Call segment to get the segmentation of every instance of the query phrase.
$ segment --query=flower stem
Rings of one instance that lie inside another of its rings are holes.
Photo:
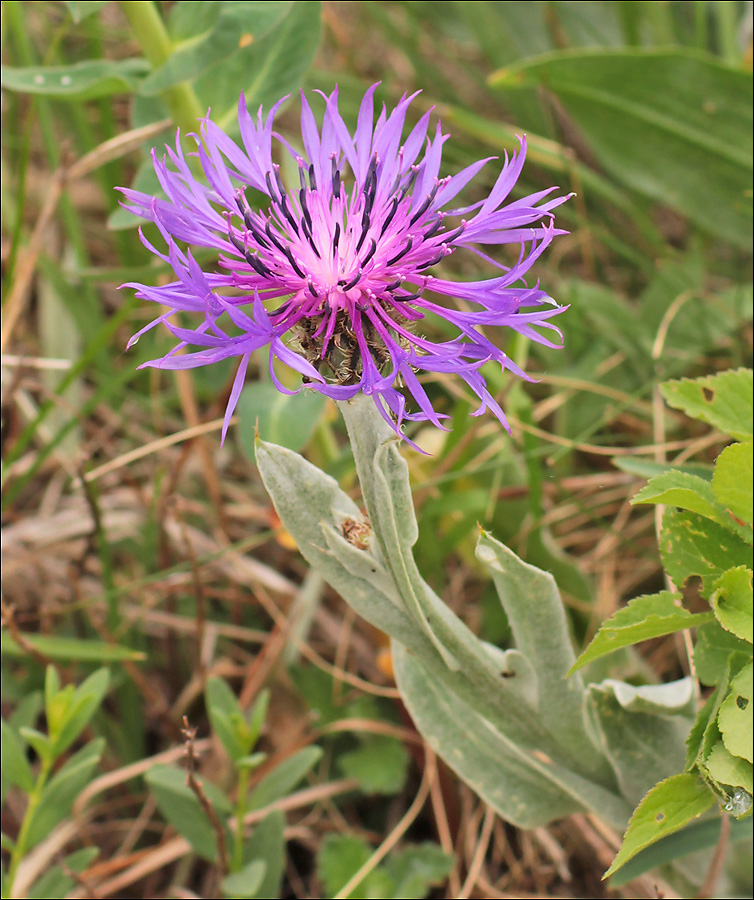
[[[120,6],[129,22],[134,35],[152,68],[156,69],[166,62],[172,54],[174,48],[158,10],[152,0],[120,0]],[[160,95],[165,102],[175,123],[184,134],[193,130],[197,119],[202,117],[203,111],[201,104],[192,87],[187,82],[165,89]]]

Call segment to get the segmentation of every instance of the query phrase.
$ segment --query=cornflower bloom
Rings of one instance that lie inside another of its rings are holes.
[[[179,342],[166,356],[143,364],[164,369],[187,369],[238,356],[240,360],[224,418],[223,441],[240,394],[251,355],[267,347],[270,379],[282,393],[296,393],[280,383],[273,365],[275,358],[301,374],[305,386],[340,401],[362,392],[373,397],[380,413],[400,435],[403,420],[426,420],[443,427],[416,372],[452,373],[460,377],[481,401],[473,416],[490,409],[507,428],[505,415],[487,388],[479,367],[490,359],[524,379],[526,374],[480,330],[485,326],[505,326],[540,343],[560,347],[560,332],[550,319],[563,310],[537,285],[528,288],[523,277],[560,230],[554,229],[552,211],[569,197],[550,197],[555,187],[506,203],[526,160],[526,141],[508,158],[488,196],[470,207],[446,208],[492,157],[475,162],[454,176],[439,178],[444,135],[438,122],[433,138],[428,136],[430,112],[424,114],[401,143],[408,106],[417,95],[404,96],[389,114],[384,107],[374,123],[373,84],[363,98],[353,136],[339,113],[337,88],[327,97],[321,131],[302,91],[301,153],[272,129],[280,100],[264,119],[262,107],[254,121],[242,95],[237,109],[242,148],[206,116],[195,139],[206,183],[198,179],[181,150],[180,133],[162,160],[153,152],[153,164],[167,200],[124,188],[125,208],[155,224],[168,244],[164,254],[141,237],[148,249],[171,265],[177,280],[162,287],[131,283],[138,296],[169,308],[132,338],[129,347],[146,331],[162,322]],[[499,272],[492,278],[468,282],[449,280],[431,272],[456,251],[467,248]],[[456,329],[453,339],[434,343],[419,332],[416,325],[428,315],[440,317]],[[273,138],[291,155],[299,186],[287,189],[272,153]],[[519,260],[509,268],[491,259],[479,245],[520,244]],[[219,250],[219,269],[206,272],[178,242]],[[186,328],[177,313],[198,314],[196,328]],[[443,304],[443,297],[465,301],[463,310]],[[416,405],[412,412],[405,407],[408,394]],[[556,334],[554,342],[536,328]]]

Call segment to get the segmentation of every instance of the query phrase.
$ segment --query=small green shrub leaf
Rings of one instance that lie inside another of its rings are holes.
[[[716,582],[724,572],[731,568],[751,563],[751,548],[742,540],[718,524],[693,513],[667,509],[663,517],[660,547],[664,567],[674,583],[680,588],[690,576],[699,576],[703,582],[702,595],[709,598]]]
[[[739,368],[693,380],[684,379],[665,382],[660,385],[661,393],[669,406],[681,410],[691,417],[701,420],[739,440],[751,440],[754,429],[754,403],[752,399],[753,377],[752,370]]]
[[[712,482],[712,491],[717,501],[735,517],[750,525],[754,519],[754,490],[753,486],[754,458],[754,442],[750,441],[743,443],[737,443],[725,448],[717,459]]]
[[[678,830],[691,820],[698,817],[714,804],[714,795],[697,776],[686,773],[672,776],[656,785],[642,800],[631,818],[619,852],[603,877],[608,877],[641,850],[663,837]]]
[[[710,602],[721,625],[727,630],[749,643],[754,643],[754,628],[752,610],[752,570],[744,566],[738,566],[725,572],[717,581]]]
[[[620,648],[688,628],[697,627],[712,621],[712,613],[692,614],[674,601],[679,600],[682,595],[664,591],[657,594],[640,596],[630,601],[625,608],[621,609],[603,623],[592,641],[570,669],[568,675],[591,662]]]
[[[730,693],[721,705],[718,715],[718,724],[725,746],[730,753],[737,757],[741,757],[750,763],[754,762],[752,751],[752,746],[754,739],[752,720],[752,698],[754,694],[754,664],[750,663],[731,680]],[[746,789],[752,794],[751,787]]]

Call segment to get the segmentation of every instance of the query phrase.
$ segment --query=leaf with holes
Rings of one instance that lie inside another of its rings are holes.
[[[690,576],[700,576],[703,584],[702,595],[709,598],[716,582],[728,569],[749,564],[751,559],[751,548],[742,540],[723,527],[696,514],[669,509],[665,512],[660,540],[660,548],[664,566],[671,579],[680,588]]]
[[[750,440],[754,431],[754,402],[751,395],[754,382],[752,370],[740,368],[693,380],[685,379],[670,381],[660,384],[660,391],[669,406],[683,411],[689,416],[700,420],[739,440]]]
[[[747,760],[750,764],[754,761],[752,751],[752,743],[754,739],[752,720],[752,697],[754,693],[754,664],[750,663],[731,680],[730,693],[721,706],[718,715],[718,724],[726,748],[733,755]]]
[[[727,570],[716,582],[714,592],[709,599],[717,618],[724,628],[749,643],[754,643],[754,626],[752,610],[752,570],[743,565]]]
[[[713,794],[699,778],[692,774],[685,773],[673,776],[659,783],[644,797],[631,818],[619,852],[603,877],[608,877],[641,850],[663,837],[676,831],[708,810],[715,802]]]

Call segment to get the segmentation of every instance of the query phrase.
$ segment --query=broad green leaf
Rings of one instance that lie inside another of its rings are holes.
[[[647,872],[680,858],[709,849],[713,849],[719,843],[722,818],[717,815],[711,818],[696,822],[656,842],[623,865],[618,873],[611,876],[610,887],[615,888],[620,887]],[[753,820],[750,818],[743,821],[732,821],[729,840],[734,844],[751,840]]]
[[[717,495],[713,484],[702,478],[678,471],[671,471],[653,478],[631,499],[632,504],[648,503],[668,505],[687,510],[709,519],[738,534],[745,539],[751,536],[751,529],[745,529],[733,520],[724,503]]]
[[[140,92],[147,96],[159,93],[181,82],[193,81],[214,64],[231,60],[233,55],[263,40],[267,34],[290,10],[291,0],[277,0],[277,2],[225,2],[211,4],[218,8],[216,17],[207,31],[202,34],[197,34],[177,45],[165,63],[149,75],[140,86]],[[192,1],[181,6],[195,6]]]
[[[698,627],[711,621],[713,617],[710,613],[692,614],[674,601],[681,599],[681,595],[663,591],[657,594],[640,596],[630,601],[625,608],[619,610],[601,625],[594,638],[569,671],[569,675],[587,664],[620,648],[691,627]]]
[[[752,763],[737,755],[733,755],[727,748],[723,741],[719,741],[713,748],[702,764],[702,768],[717,785],[729,787],[740,787],[751,795],[754,791],[754,777]]]
[[[36,808],[28,828],[27,837],[29,848],[48,836],[56,825],[69,815],[74,802],[84,788],[91,782],[105,748],[105,740],[100,738],[92,741],[72,756],[45,786],[39,804]]]
[[[76,879],[72,873],[83,873],[96,859],[100,851],[98,847],[87,847],[67,855],[63,861],[65,866],[55,865],[34,882],[25,895],[30,900],[47,900],[54,897],[66,897],[76,883]]]
[[[721,705],[718,715],[718,723],[725,747],[733,756],[745,758],[751,764],[754,760],[752,750],[754,736],[752,723],[754,706],[751,701],[754,696],[754,664],[750,663],[731,680],[730,693]],[[746,789],[752,794],[752,787]],[[737,782],[725,782],[731,784],[737,784]]]
[[[92,15],[97,13],[106,6],[109,0],[64,0],[66,6],[69,10],[74,21],[77,23]]]
[[[294,789],[297,785],[319,761],[322,755],[322,749],[317,746],[309,746],[292,755],[279,764],[275,769],[262,779],[258,785],[251,791],[247,801],[247,811],[259,809],[279,799]]]
[[[319,45],[321,29],[321,3],[317,0],[299,0],[290,5],[290,9],[275,28],[261,41],[255,41],[205,70],[194,86],[203,106],[211,107],[218,124],[227,131],[236,130],[238,95],[244,91],[248,108],[255,111],[261,103],[267,107],[289,93],[298,89]]]
[[[542,87],[554,95],[586,139],[599,165],[618,181],[654,201],[676,209],[704,231],[742,247],[751,241],[751,204],[747,197],[751,182],[752,98],[751,77],[745,70],[726,66],[710,55],[686,49],[656,50],[637,48],[603,50],[561,51],[511,65],[491,75],[490,81],[494,88],[505,90]]]
[[[685,379],[660,383],[661,393],[669,406],[683,411],[689,416],[700,420],[739,440],[751,440],[754,429],[754,402],[752,398],[753,378],[751,369],[740,368],[693,380]]]
[[[715,589],[710,598],[710,602],[719,621],[724,628],[749,643],[754,643],[754,627],[752,611],[752,570],[743,565],[725,571],[715,584]]]
[[[716,621],[700,627],[697,631],[697,638],[694,648],[694,659],[697,676],[704,685],[716,685],[724,675],[734,654],[737,659],[744,662],[751,658],[752,652],[751,646],[724,628]]]
[[[186,773],[177,768],[167,765],[155,765],[146,773],[145,779],[164,817],[191,845],[197,854],[212,863],[217,862],[217,849],[215,833],[195,794],[186,783]],[[231,804],[226,795],[214,785],[201,777],[197,776],[209,801],[217,813],[221,824],[224,816],[231,814]]]
[[[48,723],[54,753],[59,755],[79,736],[101,704],[109,688],[110,674],[108,669],[101,668],[90,675],[75,691],[73,701],[68,708],[59,728],[53,729],[52,723]]]
[[[610,876],[641,850],[658,840],[678,830],[710,808],[715,802],[713,794],[697,776],[690,774],[679,774],[662,781],[647,794],[636,809],[629,823],[621,848],[603,878]]]
[[[754,519],[754,490],[753,486],[754,442],[749,441],[744,443],[738,443],[725,448],[717,459],[712,482],[712,492],[719,503],[738,519],[750,525]]]
[[[267,862],[263,879],[257,890],[256,896],[260,898],[274,898],[280,896],[285,864],[285,839],[284,835],[285,817],[281,811],[274,810],[255,826],[250,838],[244,843],[243,856],[245,864],[259,858]]]
[[[221,883],[222,889],[225,895],[232,898],[251,898],[256,897],[264,879],[266,868],[266,862],[261,859],[255,859],[243,866],[241,870],[225,877]]]
[[[19,787],[28,794],[32,791],[34,784],[34,779],[30,765],[26,757],[26,752],[23,744],[11,726],[10,726],[3,717],[1,727],[2,769],[2,776],[8,779],[11,783]]]
[[[360,737],[361,746],[351,751],[341,754],[338,759],[338,766],[346,777],[356,778],[359,782],[361,790],[367,794],[383,794],[392,795],[400,792],[405,784],[409,760],[408,752],[399,740],[385,735],[367,734]]]
[[[144,653],[119,644],[50,635],[24,634],[24,640],[49,659],[62,661],[93,662],[106,663],[124,661],[140,661],[146,658]],[[6,630],[0,633],[0,646],[3,656],[18,658],[27,656],[28,652],[19,646]]]
[[[699,576],[703,580],[702,595],[709,598],[716,582],[724,572],[733,567],[750,564],[751,558],[751,548],[742,540],[718,524],[695,514],[668,508],[663,517],[660,547],[664,567],[676,586],[681,587],[690,576]]]
[[[39,94],[66,100],[86,100],[121,93],[129,93],[136,89],[142,76],[149,72],[149,64],[142,57],[117,61],[101,60],[88,60],[67,66],[38,66],[22,68],[3,66],[1,72],[2,88],[8,90],[22,93]]]
[[[261,439],[298,451],[305,446],[323,414],[326,402],[325,396],[313,390],[305,389],[293,396],[283,394],[269,381],[249,383],[241,394],[237,409],[240,419],[238,433],[243,449],[250,458],[254,459],[254,444],[257,430]]]

